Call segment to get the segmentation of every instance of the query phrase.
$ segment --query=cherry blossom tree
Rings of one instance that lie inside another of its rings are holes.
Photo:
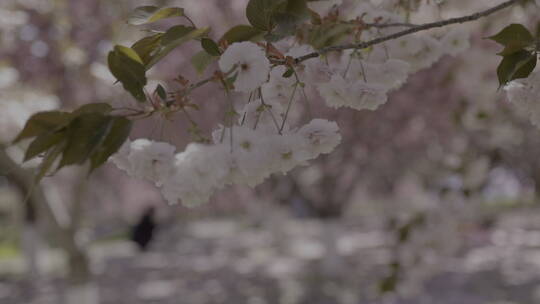
[[[325,154],[331,154],[341,142],[344,131],[339,128],[340,122],[314,117],[309,109],[316,103],[324,103],[328,108],[350,111],[379,111],[413,74],[432,66],[444,56],[465,56],[469,52],[471,31],[458,25],[491,18],[518,5],[537,13],[540,2],[519,0],[499,1],[465,12],[461,16],[418,22],[413,15],[424,9],[444,10],[447,1],[414,1],[392,0],[366,1],[250,0],[244,10],[249,24],[235,25],[218,38],[209,28],[196,25],[187,8],[146,6],[135,8],[127,23],[144,30],[145,36],[128,46],[116,45],[108,55],[109,71],[132,98],[122,107],[106,103],[88,103],[73,111],[54,110],[56,104],[29,105],[23,116],[11,115],[9,104],[3,105],[5,118],[0,119],[2,142],[25,147],[24,161],[36,161],[35,183],[67,166],[84,165],[91,174],[109,160],[131,177],[152,181],[169,204],[181,203],[192,208],[207,202],[217,191],[231,185],[244,185],[255,187],[271,176],[288,173],[294,168],[303,166]],[[540,94],[540,73],[535,70],[540,50],[540,31],[525,22],[504,24],[488,38],[503,47],[499,67],[491,67],[512,106],[536,126],[540,124],[539,109],[535,102]],[[180,116],[190,128],[184,130],[193,138],[182,150],[169,142],[130,137],[134,123],[152,118],[166,121]],[[186,43],[201,47],[190,61],[199,74],[199,79],[189,79],[183,74],[167,83],[150,82],[149,70]],[[195,92],[211,86],[219,89],[222,103],[214,106],[222,110],[221,121],[197,121],[213,106],[195,99]],[[416,217],[401,227],[409,228],[422,221]],[[212,123],[212,130],[208,132],[200,127],[205,123]],[[183,20],[170,28],[167,21]]]

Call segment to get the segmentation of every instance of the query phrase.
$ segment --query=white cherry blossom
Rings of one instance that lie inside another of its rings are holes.
[[[166,142],[157,142],[146,139],[138,139],[130,143],[130,149],[128,157],[132,174],[138,178],[147,179],[156,183],[156,185],[161,185],[170,176],[176,147]]]
[[[380,63],[365,61],[358,59],[349,60],[350,56],[345,56],[344,61],[348,61],[344,65],[349,65],[343,68],[343,69],[347,71],[347,76],[363,80],[368,83],[381,85],[388,90],[396,89],[400,87],[404,84],[408,77],[410,66],[407,62],[397,59],[390,59]]]
[[[258,88],[266,81],[270,70],[270,63],[262,49],[254,43],[250,42],[241,42],[230,45],[220,58],[218,63],[221,70],[225,73],[230,71],[231,69],[236,68],[236,79],[234,85],[236,90],[242,92],[249,92]]]
[[[341,75],[335,74],[328,83],[319,84],[318,88],[319,92],[324,99],[327,105],[331,107],[338,108],[344,106],[359,110],[365,109],[374,110],[387,101],[386,88],[379,84],[372,84],[363,80],[351,81],[344,79]]]

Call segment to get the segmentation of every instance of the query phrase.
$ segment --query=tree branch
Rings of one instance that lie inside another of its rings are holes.
[[[464,23],[474,21],[492,14],[509,7],[522,0],[509,0],[486,10],[462,17],[452,18],[435,22],[418,25],[396,33],[366,41],[365,42],[326,47],[314,52],[295,58],[295,63],[300,63],[306,60],[319,57],[321,55],[334,51],[340,51],[350,49],[364,49],[369,47],[386,41],[391,40],[414,33],[434,28],[442,27],[453,24]]]
[[[407,23],[365,23],[365,25],[369,27],[380,28],[400,27],[406,27],[410,28],[418,26],[417,24]]]
[[[70,259],[70,266],[71,280],[77,282],[86,280],[90,276],[90,272],[87,255],[77,242],[74,228],[76,224],[70,219],[70,225],[66,227],[58,220],[51,202],[40,185],[35,184],[34,174],[22,168],[7,155],[2,145],[0,145],[0,169],[5,170],[7,178],[14,183],[15,186],[20,189],[23,195],[29,195],[29,199],[36,208],[46,219],[51,229],[56,240],[60,242],[61,247],[66,251]]]

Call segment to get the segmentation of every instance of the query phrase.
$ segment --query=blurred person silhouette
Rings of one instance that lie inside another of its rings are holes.
[[[148,247],[154,236],[157,225],[155,218],[155,207],[151,206],[146,209],[143,213],[138,222],[132,227],[130,239],[135,243],[136,243],[141,251],[147,251]]]

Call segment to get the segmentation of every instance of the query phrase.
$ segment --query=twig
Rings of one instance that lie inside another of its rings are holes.
[[[365,23],[364,25],[368,26],[369,27],[380,28],[399,27],[414,27],[418,26],[418,25],[410,23]]]
[[[215,74],[213,74],[213,75],[198,82],[191,85],[187,88],[184,90],[183,95],[185,96],[189,95],[192,91],[212,81],[217,79]],[[225,77],[230,75],[235,71],[236,67],[237,66],[233,66],[233,68],[225,73],[223,73],[223,77],[224,75]]]
[[[212,77],[209,77],[189,86],[183,93],[184,97],[185,96],[189,95],[192,91],[206,84],[207,83],[212,81],[216,79],[215,76],[210,76]]]
[[[462,17],[452,18],[435,22],[418,25],[402,31],[392,34],[367,41],[359,43],[348,44],[335,46],[326,47],[314,52],[295,58],[295,63],[300,63],[311,58],[315,58],[332,51],[340,51],[350,49],[364,49],[369,47],[386,41],[391,40],[414,33],[434,28],[442,27],[453,24],[470,22],[482,18],[509,7],[522,0],[510,0],[503,3],[483,11]]]

